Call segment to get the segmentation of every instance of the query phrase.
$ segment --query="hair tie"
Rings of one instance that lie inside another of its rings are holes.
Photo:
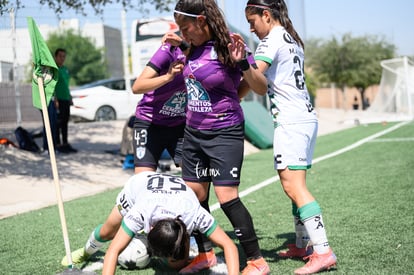
[[[191,17],[197,18],[197,17],[201,15],[187,13],[185,12],[174,10],[174,14],[175,13]]]
[[[269,6],[261,5],[251,4],[247,4],[247,7],[254,7],[264,9],[270,9],[270,7]]]

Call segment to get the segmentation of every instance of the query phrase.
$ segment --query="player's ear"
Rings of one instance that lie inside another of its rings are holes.
[[[196,21],[199,26],[204,27],[204,26],[206,23],[206,16],[204,15],[198,15],[196,19]]]
[[[270,23],[272,16],[269,10],[265,9],[262,14],[262,18],[263,16],[266,23]]]

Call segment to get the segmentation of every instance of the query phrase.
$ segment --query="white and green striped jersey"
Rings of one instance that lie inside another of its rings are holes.
[[[213,216],[202,207],[192,189],[186,185],[182,178],[171,175],[152,172],[143,172],[133,176],[125,185],[122,193],[128,198],[129,203],[134,205],[128,207],[129,211],[124,214],[122,226],[126,232],[132,236],[143,231],[147,234],[157,221],[168,218],[175,218],[180,216],[182,221],[186,224],[187,230],[190,235],[194,230],[198,230],[208,236],[215,230],[217,224]],[[118,198],[118,202],[122,201]]]
[[[304,63],[304,51],[295,41],[287,31],[281,26],[275,26],[266,37],[262,39],[257,48],[255,54],[255,60],[260,60],[269,64],[269,67],[265,73],[268,83],[268,95],[271,103],[270,110],[271,114],[276,125],[281,124],[287,124],[317,121],[317,117],[310,100],[309,94],[305,84]]]

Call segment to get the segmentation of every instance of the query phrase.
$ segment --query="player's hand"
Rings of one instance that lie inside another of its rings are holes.
[[[244,41],[242,36],[239,34],[234,33],[230,35],[232,42],[228,44],[228,47],[230,55],[233,61],[237,62],[245,58],[246,54],[246,45]]]
[[[185,64],[181,61],[178,60],[170,64],[169,70],[167,74],[173,79],[177,74],[181,74],[183,71],[184,65]]]
[[[172,46],[176,46],[176,47],[180,45],[183,40],[180,36],[173,32],[167,32],[162,38],[162,42],[163,44],[168,43],[172,45]]]

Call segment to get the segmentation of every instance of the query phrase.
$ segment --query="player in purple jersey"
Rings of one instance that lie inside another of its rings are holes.
[[[135,81],[132,87],[133,93],[137,94],[144,93],[143,97],[137,105],[135,117],[133,137],[134,143],[134,157],[135,173],[146,171],[155,171],[162,153],[166,149],[174,160],[178,167],[181,163],[181,148],[185,123],[186,91],[182,74],[183,64],[185,57],[180,48],[171,45],[167,43],[163,43],[152,57],[140,75]]]
[[[316,114],[310,102],[304,76],[304,44],[294,28],[288,14],[287,6],[283,0],[248,0],[245,11],[247,20],[250,25],[250,31],[255,33],[261,40],[256,50],[255,57],[259,70],[254,72],[261,72],[265,74],[269,84],[267,94],[271,103],[270,110],[275,124],[274,137],[274,166],[279,175],[282,187],[292,202],[292,211],[295,225],[296,243],[288,245],[289,250],[280,252],[279,256],[283,258],[302,258],[306,256],[309,260],[304,267],[295,270],[295,274],[312,274],[336,266],[336,257],[329,245],[327,238],[320,207],[306,186],[306,171],[311,167],[318,126]],[[311,247],[307,250],[309,241]]]
[[[175,19],[185,40],[191,45],[186,61],[183,73],[188,95],[187,104],[187,116],[183,148],[183,177],[186,182],[195,192],[202,205],[208,210],[208,202],[210,182],[213,182],[215,192],[222,209],[232,224],[247,258],[247,267],[243,270],[243,274],[267,274],[270,270],[261,253],[251,216],[239,197],[238,192],[244,147],[244,118],[238,94],[238,90],[242,81],[259,92],[266,92],[267,84],[264,76],[260,74],[254,74],[250,71],[255,70],[245,58],[245,44],[238,41],[233,42],[228,28],[223,16],[214,0],[180,0],[176,5],[174,13]],[[187,268],[183,268],[187,272],[195,272],[201,269],[208,268],[216,263],[216,259],[210,243],[200,236],[196,236],[200,253]]]

